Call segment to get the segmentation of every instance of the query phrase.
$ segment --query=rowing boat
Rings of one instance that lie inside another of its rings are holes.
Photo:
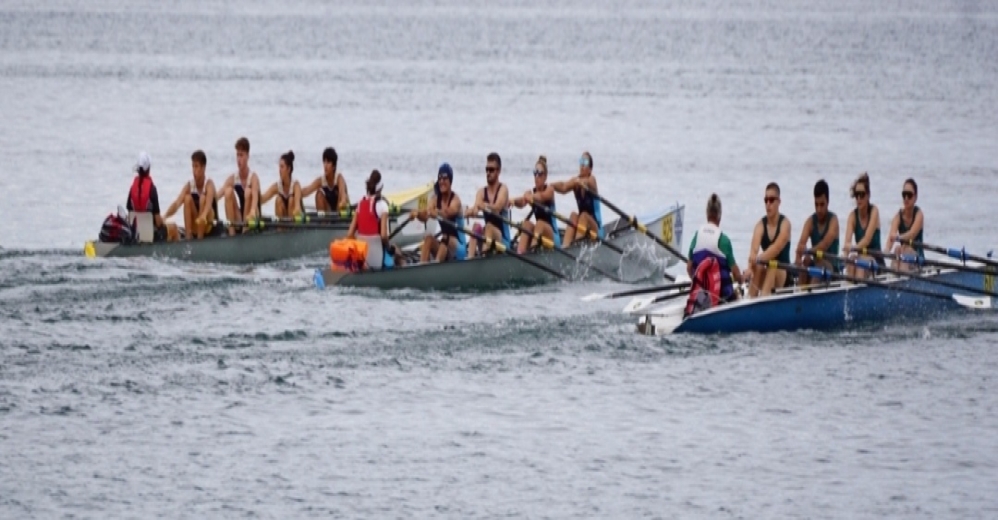
[[[314,283],[319,289],[330,286],[367,287],[384,289],[407,288],[426,290],[460,289],[465,290],[481,290],[549,283],[557,278],[551,274],[512,254],[493,254],[466,260],[420,264],[385,270],[353,272],[327,268],[317,269],[314,275]],[[593,266],[614,274],[627,281],[637,281],[661,272],[677,262],[677,258],[643,234],[635,231],[626,221],[617,220],[605,227],[607,241],[625,251],[623,255],[591,242],[578,241],[565,250],[578,258],[578,262],[548,249],[522,255],[527,259],[562,274],[571,280],[587,279],[599,276]],[[678,205],[638,219],[665,242],[678,248],[682,240],[684,206]]]
[[[206,237],[200,240],[185,240],[173,242],[133,243],[124,244],[95,241],[87,242],[84,249],[86,255],[92,257],[149,257],[166,258],[197,262],[228,264],[256,264],[300,257],[327,250],[331,241],[346,236],[350,221],[344,219],[317,225],[285,226],[280,229],[267,228],[265,223],[263,230],[251,231],[233,236]],[[388,201],[405,212],[412,209],[425,208],[432,189],[432,183],[384,196]],[[410,245],[420,242],[423,235],[413,226],[411,230],[404,230],[393,240],[401,246]],[[389,223],[390,228],[395,229],[409,219],[407,215],[398,219],[392,218]]]
[[[936,268],[923,271],[920,276],[913,278],[894,275],[879,276],[873,281],[887,286],[875,286],[838,281],[827,284],[784,289],[766,297],[740,300],[708,309],[684,319],[685,298],[643,311],[638,322],[638,332],[649,335],[666,335],[676,333],[712,334],[717,333],[767,332],[802,330],[835,330],[865,323],[895,321],[903,322],[927,319],[949,311],[985,306],[989,299],[955,295],[952,288],[948,288],[937,282],[961,285],[970,289],[994,290],[994,275],[948,268]]]

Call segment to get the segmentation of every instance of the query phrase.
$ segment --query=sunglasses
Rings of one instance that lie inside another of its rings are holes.
[[[451,181],[451,177],[445,175],[442,175],[438,176],[438,181],[442,180],[446,180]]]
[[[854,198],[859,199],[865,199],[867,195],[867,191],[855,191],[854,194]]]
[[[777,202],[779,199],[779,197],[770,196],[766,196],[765,198],[764,196],[764,202],[767,204],[771,204]]]
[[[536,177],[541,176],[546,174],[547,173],[541,170],[536,169],[533,171],[533,175]]]
[[[914,192],[906,190],[902,192],[902,198],[905,200],[912,199],[914,196]]]
[[[497,170],[497,168],[489,166],[488,165],[485,169],[486,173],[488,174],[495,173]]]
[[[589,167],[590,165],[590,161],[588,157],[582,156],[579,161],[579,165],[585,167]]]

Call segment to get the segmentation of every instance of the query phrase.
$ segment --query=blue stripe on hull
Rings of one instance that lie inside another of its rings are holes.
[[[927,318],[948,311],[963,309],[956,301],[867,286],[852,286],[837,290],[820,290],[759,299],[719,308],[715,311],[703,313],[686,320],[676,329],[675,333],[708,333],[771,332],[807,329],[820,330],[839,329],[855,324],[871,322],[904,321]],[[938,275],[938,279],[980,289],[984,289],[984,276],[978,273],[948,272]],[[901,286],[949,296],[960,291],[919,280],[905,280],[896,283]]]

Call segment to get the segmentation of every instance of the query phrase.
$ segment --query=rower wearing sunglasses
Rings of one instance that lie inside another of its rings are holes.
[[[566,181],[551,183],[557,193],[563,194],[573,192],[578,206],[578,212],[573,212],[570,216],[571,225],[566,228],[562,247],[568,248],[577,236],[576,228],[580,229],[578,235],[587,235],[589,230],[596,230],[599,238],[603,238],[603,230],[601,220],[600,201],[593,195],[598,193],[596,178],[592,173],[593,165],[593,160],[590,152],[583,152],[579,162],[579,175]]]
[[[751,281],[749,293],[751,297],[770,295],[774,289],[786,286],[790,280],[785,269],[770,269],[765,265],[760,265],[757,261],[766,262],[774,260],[784,264],[790,264],[791,222],[780,211],[780,189],[777,183],[771,181],[766,188],[764,198],[766,215],[755,225],[748,264],[747,281]]]
[[[520,197],[516,198],[512,202],[517,208],[532,207],[535,221],[523,221],[522,226],[525,235],[534,237],[533,241],[521,238],[517,246],[517,251],[521,254],[526,253],[532,242],[536,246],[543,237],[552,241],[555,246],[561,248],[561,240],[554,220],[553,211],[555,211],[555,192],[552,186],[547,183],[548,168],[546,157],[542,155],[537,160],[533,173],[535,186]]]
[[[907,241],[911,240],[921,243],[923,239],[923,213],[916,204],[918,194],[917,183],[909,177],[903,184],[902,194],[903,206],[892,220],[887,245],[888,249],[892,252],[899,255],[916,255],[920,258],[924,258],[924,248],[915,249],[907,245],[896,244],[898,240]],[[908,263],[901,263],[895,262],[895,269],[906,270],[912,270],[916,267]]]
[[[464,260],[466,254],[467,240],[463,228],[463,219],[461,199],[452,189],[453,169],[448,163],[442,163],[438,170],[438,178],[434,188],[435,195],[429,200],[428,210],[413,210],[410,218],[416,218],[423,222],[434,220],[439,217],[449,222],[439,222],[440,226],[439,239],[431,235],[425,236],[423,242],[420,255],[420,262],[425,263],[429,261],[432,254],[439,263],[452,259]]]
[[[880,226],[880,218],[878,208],[870,203],[870,182],[868,174],[864,172],[857,178],[852,187],[852,196],[856,202],[856,208],[849,216],[846,228],[844,251],[847,255],[853,251],[870,251],[877,252],[881,251]],[[866,269],[857,268],[853,263],[849,263],[846,268],[848,276],[865,277],[867,273]],[[867,255],[860,254],[858,258],[868,261],[876,261],[882,264],[883,262],[879,255],[875,257]]]
[[[466,218],[472,218],[481,215],[485,224],[481,236],[508,247],[511,237],[509,226],[503,219],[510,219],[508,187],[498,181],[501,171],[501,158],[497,153],[493,152],[487,156],[485,169],[487,185],[483,187],[477,192],[475,202],[465,213]],[[468,256],[473,257],[479,254],[478,241],[475,236],[469,237]]]

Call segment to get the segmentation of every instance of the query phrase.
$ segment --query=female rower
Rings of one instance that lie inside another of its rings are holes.
[[[551,183],[555,191],[562,194],[573,192],[578,206],[578,212],[573,212],[570,217],[571,225],[566,227],[563,243],[563,247],[569,247],[577,235],[576,231],[578,227],[578,236],[588,235],[588,230],[596,230],[599,237],[603,238],[603,233],[599,200],[594,196],[598,191],[596,179],[592,173],[593,161],[590,152],[583,152],[579,162],[579,175],[566,181]]]
[[[454,175],[452,167],[447,163],[442,163],[438,170],[437,182],[434,187],[434,196],[429,200],[428,209],[422,210],[412,210],[410,218],[416,218],[424,222],[440,219],[440,239],[430,235],[424,236],[420,257],[420,263],[427,263],[433,254],[438,263],[453,259],[461,260],[465,259],[467,252],[467,240],[464,228],[461,199],[452,189]]]
[[[533,172],[535,186],[520,197],[513,200],[513,205],[519,208],[531,205],[534,215],[534,222],[524,221],[522,225],[524,233],[533,236],[533,240],[520,240],[517,249],[520,254],[526,253],[531,244],[536,246],[542,238],[546,238],[554,243],[556,247],[561,247],[560,237],[556,230],[553,213],[555,209],[555,192],[552,186],[547,183],[548,168],[546,157],[541,155],[535,164],[535,168]]]
[[[359,201],[347,234],[348,238],[362,240],[368,244],[366,263],[367,269],[382,269],[386,264],[385,260],[388,255],[394,253],[394,248],[388,243],[389,231],[389,207],[386,201],[381,196],[382,186],[382,178],[379,170],[373,170],[366,182],[366,196]],[[395,258],[394,265],[402,265],[400,256]]]
[[[877,261],[882,263],[882,259],[866,254],[865,251],[876,252],[881,251],[879,210],[869,202],[871,194],[868,174],[864,171],[852,185],[852,196],[856,201],[856,209],[850,213],[847,223],[845,238],[844,252],[848,254],[852,252],[857,253],[859,258],[868,261]],[[867,271],[850,263],[847,267],[848,276],[863,277],[867,276]]]
[[[898,255],[916,255],[920,258],[924,258],[924,250],[920,245],[923,239],[923,229],[924,217],[922,212],[916,204],[918,195],[917,183],[910,178],[904,182],[902,192],[903,206],[892,220],[887,245],[890,251]],[[918,268],[910,263],[900,262],[895,259],[894,268],[902,270],[914,270]],[[905,244],[895,244],[900,241],[904,242],[911,241],[919,243],[917,249]]]
[[[304,212],[302,200],[302,191],[299,183],[292,179],[295,155],[292,150],[280,157],[279,164],[279,180],[268,188],[261,196],[261,206],[276,196],[275,207],[275,217],[280,218],[291,218]]]

